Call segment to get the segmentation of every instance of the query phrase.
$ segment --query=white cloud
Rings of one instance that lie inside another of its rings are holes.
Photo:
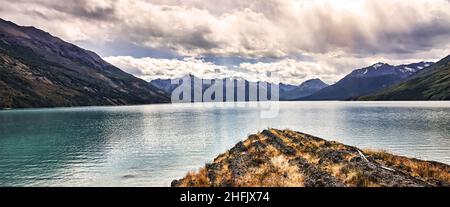
[[[276,72],[284,82],[297,83],[305,79],[318,77],[330,83],[336,81],[353,69],[367,66],[380,61],[395,64],[415,62],[423,60],[436,60],[450,54],[450,0],[340,0],[229,0],[225,1],[209,0],[97,0],[58,1],[50,0],[1,0],[0,17],[25,25],[32,25],[43,29],[68,41],[83,41],[105,45],[111,42],[123,42],[157,50],[168,50],[189,58],[182,60],[146,58],[118,57],[106,58],[112,63],[134,74],[147,79],[155,77],[176,77],[191,72],[199,76],[209,76],[219,69],[222,75],[256,78],[253,72],[263,74],[269,71]],[[199,60],[205,56],[211,57],[275,58],[273,63],[243,63],[232,69]],[[306,56],[310,59],[304,62],[299,56]],[[120,45],[114,50],[121,50]]]
[[[218,65],[198,59],[190,58],[186,58],[182,60],[172,59],[140,58],[135,58],[128,56],[120,56],[118,57],[107,57],[105,60],[118,67],[147,81],[159,78],[166,79],[178,78],[188,74],[192,74],[198,77],[211,79],[216,78],[225,78],[230,77],[241,78],[252,81],[257,81],[261,80],[278,83],[280,81],[285,83],[298,84],[306,80],[319,77],[328,82],[332,82],[337,79],[340,74],[336,74],[336,69],[329,67],[325,67],[320,64],[312,62],[303,62],[290,59],[284,59],[276,62],[266,63],[243,63],[238,66],[233,67],[229,67]]]
[[[171,78],[178,78],[185,75],[190,74],[203,77],[207,77],[215,73],[219,70],[223,71],[219,74],[227,73],[225,66],[218,66],[211,63],[205,62],[201,60],[190,58],[186,58],[182,60],[172,59],[143,58],[134,58],[130,56],[121,56],[119,57],[108,57],[104,59],[114,65],[130,73],[140,77],[146,80],[150,80],[160,78],[164,79]]]
[[[181,60],[173,59],[147,58],[136,58],[129,56],[123,56],[109,57],[103,58],[108,62],[124,70],[145,80],[151,80],[159,78],[166,79],[178,78],[188,74],[192,74],[198,77],[207,79],[233,77],[237,78],[241,78],[252,81],[257,81],[262,80],[276,83],[280,82],[292,84],[299,84],[307,80],[315,78],[319,78],[330,84],[335,83],[353,70],[366,67],[378,62],[382,62],[394,65],[408,64],[423,61],[438,61],[441,57],[436,58],[422,59],[426,52],[421,52],[415,56],[387,58],[382,56],[359,57],[347,56],[341,53],[317,55],[312,61],[304,61],[287,58],[272,62],[259,62],[255,63],[245,62],[239,64],[235,66],[227,66],[219,65],[194,58],[185,58]],[[444,54],[449,50],[431,50],[431,54]],[[273,77],[266,77],[269,72]]]
[[[343,51],[347,54],[383,54],[412,53],[433,48],[448,48],[450,40],[450,2],[446,0],[344,0],[340,1],[312,0],[249,0],[245,1],[237,0],[222,1],[210,0],[190,0],[186,1],[170,0],[101,0],[62,1],[38,0],[31,1],[17,0],[4,0],[1,12],[2,16],[23,24],[33,24],[56,33],[72,41],[82,39],[91,41],[112,40],[120,39],[154,48],[169,48],[183,55],[191,56],[206,55],[257,57],[283,57],[298,53],[307,53],[320,54]]]

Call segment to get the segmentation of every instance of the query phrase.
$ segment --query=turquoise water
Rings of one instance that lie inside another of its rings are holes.
[[[0,186],[168,186],[173,179],[181,177],[187,172],[198,169],[218,155],[249,135],[270,127],[283,129],[288,128],[363,148],[385,149],[396,154],[443,162],[450,165],[450,102],[278,102],[279,112],[275,118],[261,118],[261,113],[269,103],[254,103],[250,104],[238,103],[219,104],[211,103],[112,107],[91,107],[0,111]]]

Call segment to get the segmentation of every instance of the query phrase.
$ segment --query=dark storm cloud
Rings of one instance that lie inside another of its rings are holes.
[[[83,6],[86,5],[86,1],[80,1],[83,2],[81,5],[73,6],[72,8],[68,9],[66,7],[62,7],[56,8],[62,11],[71,14],[76,17],[81,17],[90,19],[105,20],[110,20],[114,18],[115,17],[114,15],[115,9],[114,7],[100,8],[87,9],[87,8]]]
[[[89,0],[56,1],[49,0],[5,0],[23,19],[27,16],[26,12],[33,11],[30,15],[47,20],[55,20],[67,22],[63,27],[73,27],[70,22],[76,22],[78,27],[83,24],[89,25],[98,24],[97,36],[106,36],[110,39],[126,39],[130,42],[151,48],[169,48],[182,55],[194,56],[200,55],[234,56],[255,58],[262,57],[283,58],[301,53],[328,53],[339,50],[352,55],[364,54],[368,55],[381,54],[413,53],[417,51],[443,46],[442,42],[446,43],[450,41],[450,2],[445,0],[419,1],[397,0],[348,0],[344,1],[306,0],[302,1],[290,0],[252,0],[244,1],[232,0],[224,2],[209,0],[190,0],[186,1],[172,0]],[[61,28],[83,33],[96,33],[82,28]],[[95,39],[91,34],[85,34],[86,38]],[[103,23],[96,23],[91,21],[103,21]]]
[[[91,50],[97,50],[99,54],[104,57],[113,56],[132,56],[136,58],[151,57],[158,58],[181,59],[184,58],[175,52],[167,48],[166,49],[162,48],[150,48],[132,43],[126,41],[120,40],[109,42],[95,42],[83,40],[79,41],[75,41],[74,43],[79,46]]]
[[[18,4],[29,5],[29,9],[34,10],[34,14],[46,18],[50,18],[42,12],[32,9],[37,5],[45,8],[49,10],[52,10],[67,14],[75,18],[83,18],[97,20],[112,20],[115,16],[115,6],[112,2],[107,4],[100,5],[96,5],[95,0],[67,0],[63,1],[45,0],[32,0],[34,1],[26,0],[4,0],[13,4]]]
[[[288,77],[293,73],[298,78],[320,76],[327,80],[334,80],[351,70],[381,61],[394,64],[420,60],[435,60],[450,53],[450,2],[446,0],[346,0],[337,1],[319,0],[231,0],[224,1],[208,0],[70,0],[63,1],[46,0],[3,0],[0,9],[0,17],[13,21],[19,24],[36,26],[64,39],[76,43],[100,53],[104,56],[129,56],[122,59],[118,58],[109,59],[123,65],[127,64],[145,67],[147,72],[141,74],[161,74],[161,69],[154,73],[146,66],[146,62],[160,66],[173,66],[182,71],[195,70],[191,67],[197,66],[206,69],[201,71],[210,71],[218,65],[235,66],[253,70],[270,71],[272,67]],[[190,59],[180,61],[185,57],[197,58],[197,62]],[[171,59],[175,62],[164,62],[161,58]],[[157,59],[141,59],[147,56]],[[130,56],[137,58],[134,62]],[[218,64],[212,66],[207,63]]]

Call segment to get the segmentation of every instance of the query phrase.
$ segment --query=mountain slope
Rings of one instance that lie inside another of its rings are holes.
[[[169,98],[164,92],[102,60],[99,56],[94,53],[65,42],[41,30],[31,27],[22,27],[10,22],[0,19],[0,108],[54,107],[67,106],[112,105],[145,104],[169,102]]]
[[[385,90],[375,94],[361,97],[357,100],[450,100],[450,55],[443,59],[427,68],[421,71],[404,82],[398,85],[389,88]]]
[[[388,87],[399,83],[406,79],[417,72],[433,63],[425,62],[421,62],[405,65],[395,66],[383,63],[378,63],[366,68],[355,70],[335,84],[325,88],[313,94],[313,95],[302,98],[301,100],[343,100],[361,96],[382,90]]]

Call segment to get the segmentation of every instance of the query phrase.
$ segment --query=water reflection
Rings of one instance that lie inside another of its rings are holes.
[[[261,104],[242,105],[233,103],[228,104],[202,103],[175,105],[129,106],[121,107],[97,107],[0,111],[0,186],[167,186],[172,179],[182,176],[188,171],[197,169],[251,133],[255,133],[269,127],[278,128],[289,128],[364,148],[386,149],[398,154],[450,163],[450,102],[324,102],[287,102],[281,103],[278,117],[268,119],[260,118]]]

